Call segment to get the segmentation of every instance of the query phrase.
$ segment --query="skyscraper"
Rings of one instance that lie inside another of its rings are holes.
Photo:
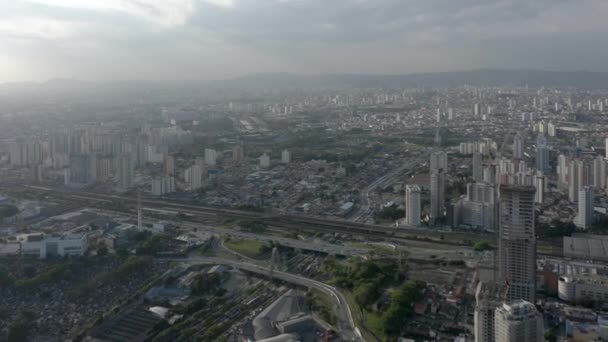
[[[215,166],[217,162],[217,154],[216,150],[207,148],[204,151],[205,164],[208,166]]]
[[[235,145],[232,150],[232,159],[237,162],[240,162],[244,160],[245,158],[244,154],[244,150],[242,146],[240,145]]]
[[[285,164],[289,164],[291,161],[291,153],[287,150],[283,150],[281,154],[281,163]]]
[[[175,173],[175,161],[173,156],[167,155],[164,158],[164,165],[163,163],[164,170],[164,174],[167,176],[173,176]]]
[[[483,170],[483,181],[487,183],[492,185],[496,184],[496,165],[487,165]]]
[[[569,161],[567,156],[561,153],[558,157],[557,171],[558,179],[557,181],[559,189],[564,190],[568,187],[568,169]]]
[[[406,224],[414,226],[420,226],[421,206],[421,197],[420,195],[421,191],[419,186],[415,185],[407,185],[405,193],[406,215]]]
[[[28,153],[27,144],[23,141],[17,140],[10,144],[9,150],[10,164],[12,166],[26,166],[28,163]]]
[[[202,188],[203,168],[199,165],[196,164],[185,170],[185,180],[190,190],[196,190]]]
[[[473,180],[477,182],[482,181],[483,179],[482,155],[479,153],[474,153],[472,159],[472,172]]]
[[[598,189],[604,189],[606,186],[606,160],[600,154],[593,160],[593,181],[592,185]]]
[[[535,177],[535,181],[534,185],[536,189],[535,198],[535,203],[541,204],[544,202],[546,189],[546,179],[542,172],[538,171]]]
[[[506,300],[510,302],[519,299],[535,303],[536,279],[536,251],[534,206],[535,188],[531,186],[522,186],[502,185],[500,189],[499,212],[498,260],[499,272],[499,281],[504,282],[507,293]]]
[[[536,161],[536,169],[543,172],[549,172],[549,149],[547,145],[547,138],[543,135],[539,135],[537,138]]]
[[[524,153],[524,138],[518,133],[514,136],[512,150],[513,148],[513,158],[518,159],[523,159]]]
[[[445,200],[445,175],[443,169],[439,169],[432,172],[431,177],[430,183],[431,211],[430,215],[432,223],[435,223],[439,218],[443,216],[443,208]]]
[[[579,164],[580,160],[571,160],[568,164],[568,186],[569,202],[577,202],[578,198],[578,192],[580,184],[579,183],[580,178],[579,175]]]
[[[65,184],[67,185],[79,187],[89,185],[96,181],[96,173],[97,169],[96,162],[96,156],[93,154],[79,154],[70,156],[69,167],[66,171],[65,180]]]
[[[482,182],[477,183],[471,183],[467,184],[467,196],[463,202],[464,210],[462,219],[464,224],[469,225],[473,228],[486,231],[495,231],[496,227],[496,189],[493,185]]]
[[[539,313],[534,304],[523,300],[516,300],[509,303],[504,303],[495,310],[495,342],[540,342],[544,341],[544,321],[542,315]]]
[[[130,189],[133,185],[133,166],[134,168],[132,157],[130,153],[124,153],[119,156],[118,163],[118,188],[123,191]]]
[[[263,155],[259,157],[259,164],[261,168],[269,168],[270,166],[270,158],[265,152]]]
[[[500,298],[500,285],[493,283],[485,283],[480,281],[477,286],[475,295],[476,297],[476,304],[474,314],[474,332],[475,342],[495,342],[495,309],[501,305]]]
[[[443,151],[436,151],[431,154],[430,159],[430,170],[431,174],[432,172],[440,169],[447,170],[447,153]]]
[[[594,214],[594,192],[592,187],[585,186],[579,190],[578,195],[578,213],[575,222],[577,227],[585,229],[589,228],[593,224]]]

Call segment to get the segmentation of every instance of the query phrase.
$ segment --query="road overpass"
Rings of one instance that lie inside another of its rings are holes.
[[[354,322],[350,308],[344,296],[333,286],[302,276],[284,272],[276,271],[272,271],[268,268],[257,265],[239,261],[208,257],[192,257],[188,258],[161,258],[160,260],[178,261],[183,263],[214,265],[218,264],[225,265],[240,269],[249,272],[258,274],[267,277],[281,280],[289,283],[308,288],[314,288],[328,295],[332,302],[336,314],[337,322],[337,327],[344,339],[348,341],[357,341],[364,342],[359,330]]]

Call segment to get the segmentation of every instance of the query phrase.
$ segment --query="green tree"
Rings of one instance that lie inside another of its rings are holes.
[[[487,241],[481,241],[476,243],[475,244],[473,247],[474,251],[479,251],[479,252],[493,249]]]
[[[0,268],[0,286],[3,287],[9,287],[13,285],[14,283],[14,279],[8,271],[4,268]]]
[[[394,221],[404,217],[405,215],[405,210],[401,209],[399,209],[397,205],[393,204],[392,206],[385,207],[377,214],[377,218],[386,220],[390,220]]]
[[[379,297],[379,288],[378,284],[374,282],[369,281],[363,283],[356,287],[353,293],[356,301],[361,306],[365,308],[369,308]]]
[[[2,219],[14,216],[15,215],[19,212],[19,210],[16,206],[12,205],[4,205],[0,206],[0,219]]]
[[[413,304],[422,297],[422,291],[426,285],[424,282],[414,281],[409,281],[393,293],[391,304],[387,310],[383,315],[383,327],[386,334],[393,336],[398,334],[401,330],[402,325],[405,323],[410,316],[413,310]]]

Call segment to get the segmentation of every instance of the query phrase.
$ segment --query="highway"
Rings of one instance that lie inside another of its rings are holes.
[[[305,229],[326,232],[366,236],[377,240],[410,241],[422,240],[450,246],[470,246],[472,242],[481,241],[492,241],[496,239],[495,234],[472,231],[456,231],[407,226],[408,227],[393,227],[355,222],[339,219],[331,219],[300,215],[270,215],[265,213],[207,207],[155,199],[142,199],[141,202],[144,206],[157,209],[170,210],[185,214],[193,215],[189,220],[196,223],[195,217],[200,216],[204,217],[213,216],[225,218],[230,217],[240,219],[254,219],[262,221],[270,226],[276,227],[287,230]],[[76,201],[84,206],[93,206],[97,203],[121,203],[120,210],[131,212],[127,205],[135,206],[138,200],[133,197],[76,191],[60,188],[50,188],[26,186],[30,189],[39,191],[47,196],[69,200]],[[546,252],[547,248],[538,254],[558,257],[563,255],[560,250],[553,251],[551,244],[546,246],[553,252]]]
[[[284,272],[275,271],[271,272],[268,268],[253,264],[239,261],[208,257],[192,257],[188,258],[163,258],[159,260],[177,261],[186,263],[215,265],[218,264],[230,266],[235,268],[284,281],[293,284],[309,288],[314,288],[328,295],[334,305],[337,322],[337,328],[344,339],[348,341],[364,341],[353,319],[350,307],[342,294],[333,286],[302,276]]]
[[[397,235],[409,235],[440,240],[448,244],[462,244],[464,240],[475,241],[486,239],[493,239],[494,235],[475,232],[454,231],[425,228],[410,226],[393,227],[355,222],[339,219],[331,219],[300,215],[274,215],[266,213],[208,207],[156,199],[141,198],[142,206],[194,215],[230,217],[241,219],[255,219],[263,221],[270,225],[286,228],[303,228],[328,232],[335,232],[351,234],[373,235],[379,238],[393,238]],[[62,188],[48,188],[27,186],[31,189],[40,191],[51,197],[61,198],[80,202],[84,205],[92,205],[96,203],[116,204],[120,202],[125,209],[127,205],[135,205],[138,200],[134,197],[71,190]]]

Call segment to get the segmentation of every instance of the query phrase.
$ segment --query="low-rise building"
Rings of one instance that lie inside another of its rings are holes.
[[[81,256],[85,254],[88,248],[88,234],[85,232],[60,234],[47,235],[43,233],[27,234],[18,235],[17,240],[21,246],[21,253],[25,255],[37,256],[42,259],[54,256]]]
[[[564,301],[574,303],[585,300],[602,301],[608,302],[608,277],[599,275],[587,274],[583,275],[563,276],[559,278],[558,289],[559,298]]]

